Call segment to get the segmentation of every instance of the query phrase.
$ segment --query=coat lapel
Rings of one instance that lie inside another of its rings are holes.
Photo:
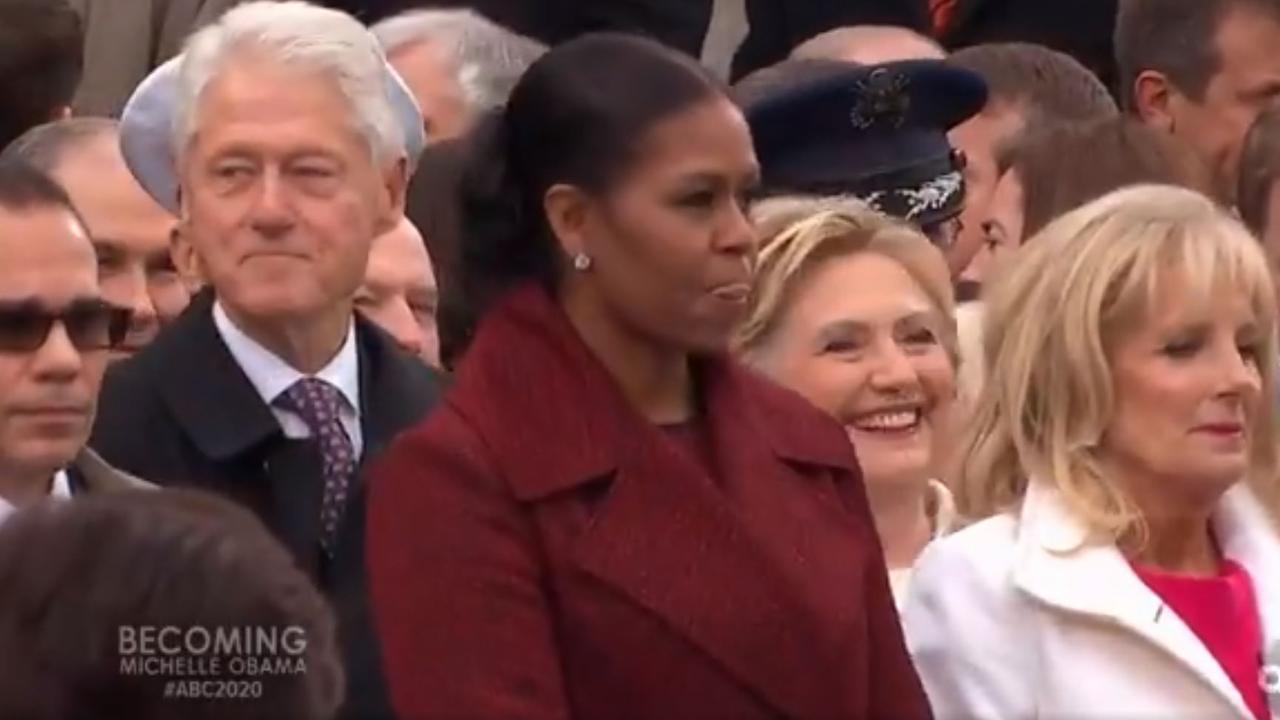
[[[363,458],[367,460],[380,454],[400,432],[421,420],[438,397],[437,377],[418,360],[400,351],[383,331],[357,312],[355,319],[359,357],[361,416],[364,444]]]
[[[1043,483],[1032,481],[1023,505],[1018,559],[1013,580],[1019,588],[1050,606],[1066,612],[1088,616],[1123,628],[1162,650],[1235,708],[1241,717],[1251,717],[1251,713],[1228,675],[1191,629],[1140,579],[1114,544],[1091,539],[1087,528],[1076,518],[1056,491]]]
[[[1280,545],[1280,529],[1267,513],[1255,494],[1244,485],[1239,485],[1231,490],[1224,498],[1214,518],[1215,529],[1224,554],[1237,562],[1247,570],[1253,582],[1264,635],[1264,652],[1280,653]],[[1280,665],[1280,654],[1264,659],[1274,665]]]
[[[173,326],[156,341],[157,346],[164,342],[165,348],[156,348],[157,354],[172,358],[171,366],[157,379],[166,402],[178,423],[203,455],[214,461],[227,461],[280,434],[279,424],[231,354],[218,332],[212,316],[213,294],[207,290],[194,297],[191,305]]]
[[[839,706],[839,698],[830,697],[831,679],[822,672],[812,653],[821,631],[809,623],[813,613],[779,573],[759,541],[717,494],[718,490],[684,459],[655,452],[648,462],[635,458],[618,471],[609,499],[576,544],[576,562],[581,568],[655,615],[779,711],[796,718],[819,718],[825,709]]]
[[[91,493],[114,492],[143,489],[156,489],[154,485],[111,466],[93,450],[86,447],[79,454],[73,464],[74,469],[78,474],[82,491]]]
[[[845,684],[824,674],[813,655],[823,638],[815,613],[714,481],[666,440],[663,434],[631,409],[612,380],[543,290],[527,289],[508,299],[485,323],[458,377],[456,408],[475,424],[492,447],[517,497],[527,503],[601,481],[610,483],[607,496],[573,546],[573,561],[588,574],[657,617],[781,713],[796,717],[817,717],[840,702],[830,694]],[[704,366],[708,418],[733,418],[736,422],[710,425],[713,458],[726,482],[747,474],[759,479],[784,462],[768,436],[759,433],[741,391],[741,371],[722,359]],[[797,460],[849,467],[853,459],[847,443],[822,445],[811,432],[807,448],[790,447]],[[534,420],[523,432],[511,432],[512,417]]]
[[[264,482],[270,487],[266,492],[233,486],[218,489],[270,498],[262,510],[266,522],[309,570],[314,570],[322,489],[320,457],[308,443],[286,441],[276,419],[223,342],[212,317],[213,293],[206,291],[197,296],[175,325],[156,342],[169,344],[163,353],[173,359],[172,369],[158,378],[161,392],[177,424],[204,458],[238,483]]]

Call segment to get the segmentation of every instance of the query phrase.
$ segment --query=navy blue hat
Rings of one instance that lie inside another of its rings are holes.
[[[749,99],[740,99],[754,139],[765,194],[856,195],[887,214],[927,226],[958,215],[964,204],[963,158],[951,147],[945,132],[981,111],[987,99],[987,87],[981,76],[938,60],[911,60],[864,66],[830,62],[819,68],[809,67]]]

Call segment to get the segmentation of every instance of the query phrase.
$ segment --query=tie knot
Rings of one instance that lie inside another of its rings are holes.
[[[281,406],[298,414],[312,427],[321,427],[338,422],[343,401],[341,393],[337,388],[328,382],[317,378],[304,378],[297,381],[278,397],[277,401]]]

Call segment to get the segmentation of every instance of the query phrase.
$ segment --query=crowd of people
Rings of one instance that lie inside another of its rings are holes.
[[[1280,718],[1280,283],[1280,1],[1270,0],[737,2],[749,28],[727,79],[699,43],[725,16],[725,0],[610,23],[603,5],[421,7],[405,2],[0,0],[0,718],[598,719],[898,718]]]

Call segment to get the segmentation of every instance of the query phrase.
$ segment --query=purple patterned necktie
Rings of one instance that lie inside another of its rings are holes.
[[[314,378],[305,378],[295,383],[277,398],[278,405],[299,415],[311,431],[319,446],[323,460],[324,491],[321,512],[322,531],[320,544],[327,553],[332,555],[336,533],[347,499],[349,483],[356,470],[356,460],[353,444],[340,420],[340,413],[345,401],[338,389],[326,381]]]

